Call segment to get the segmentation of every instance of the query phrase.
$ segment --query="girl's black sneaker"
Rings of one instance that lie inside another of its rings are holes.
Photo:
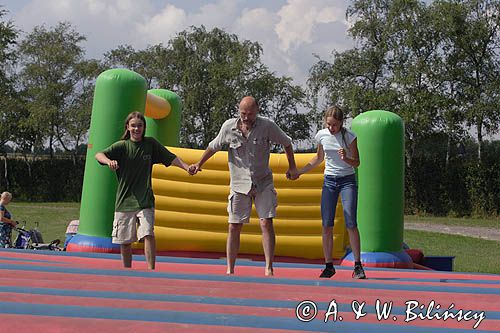
[[[357,279],[366,279],[366,276],[363,267],[360,265],[356,265],[352,274],[352,278]]]
[[[326,267],[322,272],[319,277],[322,278],[331,278],[336,272],[334,267],[330,268],[331,267]]]

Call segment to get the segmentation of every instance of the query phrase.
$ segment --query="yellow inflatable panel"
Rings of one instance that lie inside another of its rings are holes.
[[[225,253],[228,223],[227,218],[227,202],[230,181],[227,160],[227,152],[223,151],[217,153],[205,163],[201,172],[194,176],[189,176],[185,171],[175,167],[167,168],[161,165],[155,165],[153,169],[153,187],[156,203],[155,209],[156,219],[155,233],[157,242],[157,251],[181,251]],[[271,154],[270,166],[274,174],[274,181],[278,196],[277,217],[273,220],[277,238],[275,255],[308,259],[323,259],[320,204],[323,178],[323,165],[302,176],[296,181],[287,180],[285,176],[288,164],[285,154]],[[258,218],[253,208],[251,221],[242,229],[240,254],[263,255],[261,233]],[[334,231],[334,243],[333,256],[338,259],[344,256],[348,242],[347,232],[344,224],[341,204],[339,199],[336,212]],[[167,148],[189,164],[198,162],[204,150],[198,150],[169,147]],[[295,154],[297,166],[302,167],[316,154]]]

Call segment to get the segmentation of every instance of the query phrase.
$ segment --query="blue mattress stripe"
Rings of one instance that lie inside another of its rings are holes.
[[[500,289],[480,287],[471,287],[440,285],[412,285],[396,284],[392,285],[384,284],[379,281],[374,283],[369,279],[362,281],[350,281],[328,280],[323,279],[313,280],[282,278],[250,277],[207,274],[199,274],[195,275],[180,273],[154,272],[147,272],[128,270],[117,270],[95,269],[67,267],[38,266],[30,265],[0,263],[0,269],[18,270],[36,272],[45,272],[75,274],[92,275],[117,276],[125,276],[178,279],[187,280],[217,281],[232,282],[258,283],[291,285],[302,286],[314,286],[337,287],[365,289],[397,290],[427,292],[456,293],[465,293],[487,295],[500,295]]]
[[[0,247],[0,254],[3,252],[15,252],[29,254],[42,254],[54,256],[63,256],[89,258],[102,259],[112,259],[121,261],[120,255],[112,253],[80,252],[61,252],[45,250],[2,249]],[[226,259],[197,258],[176,257],[166,256],[156,256],[156,262],[195,264],[220,265],[226,265]],[[401,272],[409,272],[413,271],[433,275],[441,275],[444,273],[448,275],[458,275],[469,274],[462,272],[445,272],[439,271],[403,269],[391,268],[373,268],[369,267],[364,269],[368,272],[369,270],[378,271]],[[301,268],[312,268],[321,269],[325,266],[318,264],[296,263],[292,263],[274,262],[273,266],[278,267]],[[237,259],[237,266],[263,267],[263,262],[244,259]],[[495,277],[500,281],[499,275],[488,273],[478,273],[474,272],[472,276],[484,276]],[[145,255],[138,255],[134,254],[133,260],[145,262]],[[353,267],[341,266],[335,265],[336,270],[344,270],[351,271]]]
[[[71,297],[100,298],[122,300],[149,301],[174,302],[191,303],[213,305],[260,307],[290,309],[295,309],[299,302],[295,301],[241,298],[234,298],[216,297],[196,295],[151,294],[141,293],[113,292],[65,289],[43,288],[17,287],[9,286],[0,286],[0,293],[13,293],[34,295],[59,296]],[[352,312],[351,303],[345,303],[337,302],[339,311],[344,312]],[[392,313],[396,315],[405,315],[406,306],[393,306]],[[500,319],[500,311],[485,311],[487,319]],[[369,313],[376,313],[375,304],[367,304],[364,309]],[[319,309],[327,309],[330,302],[315,302]],[[461,309],[465,311],[470,310],[476,312],[484,311],[481,309]],[[415,309],[414,313],[425,313],[425,310]],[[455,309],[453,312],[459,311]]]
[[[431,330],[437,333],[460,333],[464,330],[441,327],[441,321],[434,321],[436,327],[417,327],[410,324],[392,325],[381,323],[363,323],[362,319],[355,322],[338,321],[325,323],[319,318],[309,322],[302,322],[295,318],[271,317],[236,315],[209,313],[199,313],[176,311],[169,311],[134,309],[58,305],[32,304],[9,302],[0,302],[0,313],[12,314],[84,318],[101,319],[128,320],[190,324],[213,325],[215,330],[217,326],[250,327],[258,328],[315,331],[322,332],[326,330],[337,332],[364,332],[368,331],[393,332],[427,333]],[[464,324],[464,328],[472,328],[473,321]],[[480,328],[474,332],[486,333]]]

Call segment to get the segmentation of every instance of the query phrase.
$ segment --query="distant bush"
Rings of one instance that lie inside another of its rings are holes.
[[[80,201],[81,197],[84,169],[85,162],[83,158],[79,158],[74,161],[71,157],[61,159],[35,158],[11,158],[3,156],[0,162],[0,191],[8,191],[12,193],[15,200],[21,201],[42,202],[75,201]]]
[[[405,169],[405,213],[410,214],[430,214],[440,216],[469,216],[496,217],[500,216],[500,141],[485,143],[482,162],[478,163],[475,153],[474,143],[469,143],[462,154],[452,153],[447,167],[445,159],[446,146],[442,139],[434,138],[430,141],[433,149],[425,150],[425,142],[413,157],[411,167]],[[38,202],[80,201],[82,189],[85,160],[81,156],[74,161],[69,157],[51,159],[47,157],[27,159],[23,157],[11,155],[0,157],[0,191],[8,190],[13,193],[15,200]]]
[[[485,144],[481,163],[477,158],[473,147],[468,147],[467,153],[455,155],[450,158],[447,166],[444,158],[446,145],[435,139],[434,146],[441,146],[444,151],[436,151],[426,150],[426,154],[418,154],[414,157],[410,168],[406,168],[405,191],[405,210],[407,214],[429,214],[441,216],[451,215],[458,216],[469,216],[496,217],[500,216],[500,141],[486,142]]]

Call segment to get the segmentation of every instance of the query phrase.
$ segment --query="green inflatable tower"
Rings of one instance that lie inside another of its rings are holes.
[[[86,158],[80,213],[80,223],[77,235],[71,239],[67,247],[67,251],[98,252],[119,252],[119,246],[111,243],[111,238],[117,183],[116,174],[108,168],[100,165],[95,158],[95,154],[120,139],[125,130],[124,122],[128,114],[135,111],[145,114],[146,102],[148,97],[147,82],[141,75],[126,69],[110,69],[100,74],[96,82]],[[173,92],[161,89],[157,89],[150,92],[162,98],[162,102],[168,106],[169,112],[163,112],[161,116],[155,115],[156,119],[146,117],[146,135],[154,137],[161,143],[165,145],[178,146],[181,108],[180,98]]]
[[[150,89],[149,93],[162,98],[166,100],[170,106],[170,112],[168,116],[168,122],[163,119],[157,119],[146,117],[146,135],[149,136],[154,137],[161,143],[166,146],[178,146],[180,141],[180,127],[182,103],[180,97],[173,92],[165,89]]]
[[[357,136],[357,141],[360,158],[360,165],[357,171],[358,179],[358,209],[357,214],[361,243],[362,260],[365,265],[370,266],[407,268],[411,266],[411,258],[402,250],[404,225],[404,125],[402,119],[394,113],[380,110],[376,110],[362,113],[352,121],[352,129]]]

